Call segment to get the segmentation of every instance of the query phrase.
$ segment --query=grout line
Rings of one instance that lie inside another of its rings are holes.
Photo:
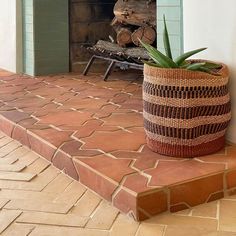
[[[164,229],[162,235],[162,236],[166,236],[165,235],[167,231],[167,227],[169,226],[165,225],[164,224]]]
[[[219,231],[220,227],[219,223],[220,225],[220,201],[218,201],[217,204],[217,211],[216,218],[218,221],[217,227],[217,231]]]

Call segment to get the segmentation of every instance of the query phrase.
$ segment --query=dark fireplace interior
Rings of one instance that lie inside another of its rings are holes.
[[[99,39],[105,40],[109,40],[109,35],[114,35],[114,31],[110,25],[112,20],[114,17],[113,10],[116,0],[70,0],[70,59],[71,71],[79,71],[83,70],[87,62],[92,55],[84,48],[81,46],[91,46],[95,44]]]
[[[100,57],[97,64],[99,66],[93,68],[101,69],[104,64],[100,59],[108,58],[108,62],[111,58],[111,63],[115,62],[119,66],[121,61],[131,63],[130,65],[126,64],[124,68],[129,68],[130,66],[136,68],[136,64],[143,65],[142,60],[149,58],[144,48],[141,48],[140,39],[147,44],[156,45],[156,0],[70,0],[70,59],[71,71],[78,72],[83,71],[91,56],[95,54]],[[116,67],[111,64],[111,68]],[[142,69],[142,65],[137,67]]]

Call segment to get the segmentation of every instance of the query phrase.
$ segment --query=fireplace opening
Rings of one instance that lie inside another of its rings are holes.
[[[110,63],[110,67],[117,62],[123,62],[122,67],[124,68],[135,65],[133,66],[139,69],[142,62],[142,60],[147,58],[147,54],[143,48],[140,45],[139,39],[151,45],[156,45],[156,0],[74,0],[70,0],[70,62],[72,71],[82,71],[93,54],[99,57],[98,58],[111,60]],[[98,60],[93,68],[95,70],[102,67],[101,66],[105,62],[102,60]]]

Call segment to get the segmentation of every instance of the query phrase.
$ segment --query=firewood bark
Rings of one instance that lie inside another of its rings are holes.
[[[124,47],[131,43],[132,43],[131,35],[132,35],[133,30],[133,26],[129,25],[124,25],[120,23],[117,19],[118,18],[114,18],[111,24],[111,25],[114,29],[116,32],[116,40],[118,45]]]
[[[118,21],[124,24],[129,24],[139,26],[143,26],[148,25],[155,26],[156,24],[156,1],[154,0],[117,0],[117,2],[115,5],[114,9],[114,13]]]
[[[108,53],[112,53],[114,55],[124,55],[125,57],[129,57],[145,59],[147,60],[149,57],[147,51],[143,48],[139,47],[135,47],[125,48],[121,47],[117,44],[112,43],[107,41],[99,40],[95,46],[93,47],[101,51],[105,51],[104,50]]]
[[[131,39],[132,32],[129,28],[121,27],[121,28],[117,30],[117,41],[118,45],[122,46],[123,47],[124,47],[129,44],[132,43],[132,37]]]
[[[141,46],[140,43],[139,39],[143,41],[142,42],[152,45],[155,42],[156,38],[156,31],[152,28],[154,27],[146,26],[142,26],[133,32],[131,37],[133,42],[136,46]]]

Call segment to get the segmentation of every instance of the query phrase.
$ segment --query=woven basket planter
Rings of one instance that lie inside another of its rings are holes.
[[[216,152],[224,147],[225,143],[225,134],[231,118],[231,113],[230,98],[228,88],[229,73],[227,67],[223,65],[219,76],[217,76],[201,72],[197,72],[181,69],[170,69],[158,68],[145,65],[144,70],[143,98],[144,102],[144,109],[143,113],[144,119],[144,126],[147,137],[147,143],[150,149],[163,155],[179,157],[188,157],[188,158],[205,155]]]

